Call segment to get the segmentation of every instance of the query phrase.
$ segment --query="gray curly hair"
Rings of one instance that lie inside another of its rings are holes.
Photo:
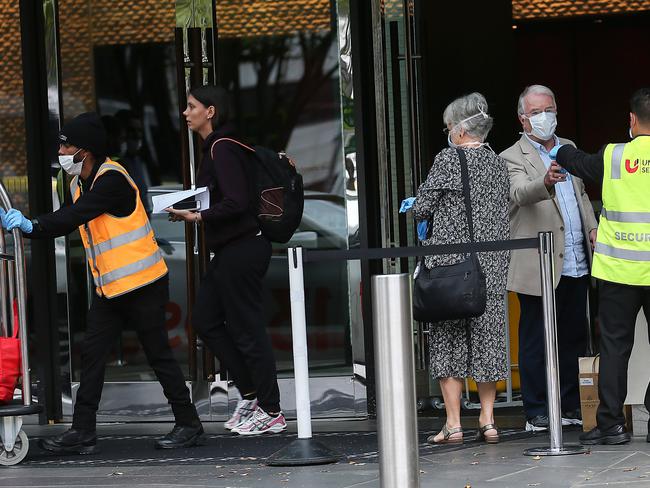
[[[493,118],[488,115],[488,106],[485,98],[481,93],[475,92],[455,99],[447,106],[443,114],[443,122],[447,125],[455,126],[459,124],[468,134],[474,138],[483,142],[487,136],[493,125]],[[474,116],[477,116],[469,120],[464,120]]]

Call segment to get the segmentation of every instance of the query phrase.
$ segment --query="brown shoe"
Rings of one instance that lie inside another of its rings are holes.
[[[432,435],[427,438],[427,442],[431,444],[463,444],[463,431],[462,427],[451,428],[450,430],[445,422],[441,431],[443,435],[442,439],[438,441],[435,440],[435,435]],[[458,433],[462,434],[457,437],[450,437]]]
[[[476,438],[477,441],[484,441],[490,444],[495,444],[499,442],[499,434],[495,424],[490,423],[479,427]],[[487,432],[492,430],[497,433],[491,434],[487,434]]]

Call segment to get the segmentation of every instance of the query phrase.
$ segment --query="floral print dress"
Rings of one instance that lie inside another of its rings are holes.
[[[463,378],[471,377],[478,382],[498,381],[506,378],[508,374],[506,335],[506,286],[509,256],[509,251],[479,252],[478,257],[486,277],[487,293],[487,304],[485,313],[478,317],[456,321],[446,321],[429,324],[430,372],[434,378],[451,377]],[[464,200],[459,157],[455,149],[446,148],[436,156],[426,181],[418,189],[414,210],[416,220],[430,220],[430,237],[422,243],[429,245],[469,242],[470,238]],[[468,164],[473,224],[476,241],[493,241],[509,239],[509,217],[508,213],[509,181],[506,162],[487,147],[464,148]],[[454,264],[468,257],[461,254],[426,256],[425,265],[428,269],[435,266]]]

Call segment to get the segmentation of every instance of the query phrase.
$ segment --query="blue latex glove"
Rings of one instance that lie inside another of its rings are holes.
[[[404,213],[412,209],[416,199],[416,197],[408,197],[401,202],[401,207],[400,205],[399,213]]]
[[[19,210],[15,209],[10,209],[7,213],[5,218],[7,225],[7,230],[11,231],[16,228],[20,228],[21,231],[28,234],[32,232],[33,228],[33,225],[31,221],[25,217],[23,215]]]
[[[417,224],[417,231],[419,240],[423,241],[426,240],[428,231],[428,221],[419,221]]]
[[[0,208],[0,219],[2,228],[6,228],[7,226],[6,217],[6,213],[4,209]]]
[[[564,145],[559,144],[555,146],[549,151],[549,156],[551,160],[555,161],[557,157],[557,154],[559,150]],[[563,174],[567,174],[567,173],[566,169],[562,168],[561,167],[560,172]]]
[[[549,156],[551,160],[556,160],[557,154],[559,150],[563,145],[559,144],[550,149]]]

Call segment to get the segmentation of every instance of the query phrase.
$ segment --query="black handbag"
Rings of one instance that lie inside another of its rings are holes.
[[[437,322],[445,320],[456,320],[480,316],[485,312],[486,304],[486,279],[477,256],[475,252],[471,252],[468,259],[457,264],[440,266],[429,269],[425,266],[424,257],[420,258],[419,271],[415,279],[413,294],[413,315],[415,320],[423,322]],[[469,185],[469,177],[466,157],[464,151],[457,148],[461,169],[461,176],[470,237],[471,242],[475,242],[474,236]]]

